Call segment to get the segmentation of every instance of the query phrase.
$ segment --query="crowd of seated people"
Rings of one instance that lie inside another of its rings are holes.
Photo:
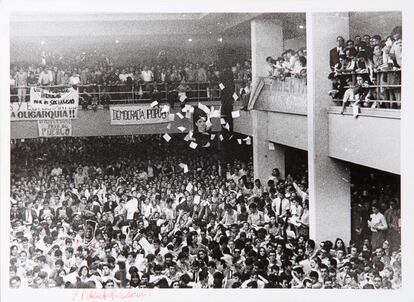
[[[337,37],[337,46],[330,50],[330,64],[331,72],[328,77],[332,82],[332,89],[328,94],[342,103],[342,113],[348,104],[356,104],[363,107],[382,108],[400,108],[401,94],[401,75],[400,71],[402,67],[402,30],[399,25],[392,30],[391,34],[384,39],[378,35],[368,36],[370,35],[355,36],[354,40],[350,40],[346,41],[341,35]]]
[[[284,179],[276,168],[268,179],[254,179],[251,158],[247,163],[237,158],[225,163],[213,143],[209,149],[190,149],[179,134],[169,144],[158,135],[148,136],[133,136],[16,140],[11,143],[10,288],[307,288],[366,288],[370,289],[399,288],[401,284],[401,258],[399,245],[382,236],[363,237],[363,244],[332,238],[317,243],[309,237],[309,206],[305,168],[297,167],[291,175],[288,170]],[[388,227],[376,225],[383,223],[379,207],[372,212],[368,209],[362,218],[374,233],[376,229],[388,235]],[[367,200],[372,202],[373,195],[368,195]]]
[[[306,68],[307,64],[306,55],[307,57],[306,48],[302,48],[297,51],[290,49],[283,52],[281,56],[275,59],[270,56],[266,58],[268,76],[274,78],[283,79],[287,77],[293,77],[302,78],[306,79],[307,70]]]
[[[150,64],[139,62],[125,66],[121,66],[103,54],[91,53],[91,54],[65,58],[60,60],[52,56],[46,60],[42,60],[39,64],[14,63],[10,70],[11,101],[27,101],[28,91],[26,87],[36,86],[72,85],[81,86],[81,90],[88,100],[84,102],[89,105],[94,102],[106,103],[112,99],[148,99],[159,94],[175,90],[196,91],[188,93],[198,95],[198,89],[203,97],[207,97],[215,87],[218,91],[218,83],[222,69],[217,63],[208,64],[203,62],[197,63],[168,61],[154,62]],[[240,90],[250,85],[251,79],[251,63],[247,60],[242,64],[237,62],[232,68],[237,88],[235,92],[240,96]]]

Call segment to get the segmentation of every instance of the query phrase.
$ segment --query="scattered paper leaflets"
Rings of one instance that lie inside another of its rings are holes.
[[[163,137],[168,143],[171,139],[171,136],[167,133],[166,132],[163,136]]]
[[[195,204],[199,204],[201,200],[201,197],[198,195],[194,196],[193,204],[194,203]]]
[[[185,117],[179,112],[178,112],[176,113],[179,118],[182,119]]]
[[[140,246],[142,247],[146,254],[151,254],[155,252],[155,250],[154,248],[148,241],[145,237],[142,237],[139,241]]]
[[[238,144],[242,144],[242,139],[238,139],[237,138]]]
[[[182,108],[182,112],[191,112],[191,109],[194,108],[190,105],[187,104]]]
[[[185,115],[185,116],[187,119],[191,119],[192,115],[193,114],[189,111],[187,111]]]
[[[209,118],[206,122],[206,127],[209,128],[213,125],[212,124]]]
[[[184,102],[187,98],[186,94],[184,93],[185,94],[181,94],[179,98],[180,102]]]
[[[198,103],[198,108],[203,111],[207,114],[210,114],[210,109],[205,105],[201,103]]]
[[[247,145],[251,145],[251,138],[249,137],[248,136],[245,140]]]
[[[150,106],[153,108],[154,107],[158,105],[158,101],[153,101]]]
[[[219,138],[222,142],[224,138],[223,137],[221,133],[219,136]]]
[[[219,87],[222,91],[225,87],[221,82],[219,85]]]
[[[221,118],[220,121],[221,125],[227,124],[226,123],[226,122],[224,118]]]
[[[230,127],[228,123],[227,122],[225,126],[223,126],[223,128],[228,130],[229,131],[230,131]]]
[[[238,111],[233,111],[231,114],[233,119],[236,118],[240,117],[240,111],[236,110]]]
[[[219,118],[221,115],[220,110],[212,110],[210,116],[212,118]]]
[[[234,92],[233,94],[233,98],[236,102],[238,98],[239,98],[236,92]]]
[[[162,113],[168,113],[170,111],[170,107],[167,105],[166,105],[162,106],[161,114]]]
[[[184,173],[187,173],[188,171],[188,165],[183,163],[180,163],[179,165],[184,171]]]
[[[210,139],[213,140],[214,140],[214,139],[216,135],[215,134],[211,134]]]
[[[171,129],[171,123],[168,123],[167,125],[167,129]]]
[[[177,129],[182,132],[183,132],[187,129],[185,127],[181,126],[177,127]]]
[[[190,131],[189,132],[184,138],[185,141],[188,141],[192,139],[193,133],[194,132]]]
[[[208,142],[202,147],[207,148],[211,146],[210,142]]]
[[[270,151],[271,150],[275,150],[275,147],[273,143],[271,142],[270,141],[268,146]]]
[[[192,186],[191,182],[189,182],[186,187],[186,191],[191,192],[192,192],[193,188],[193,184]]]
[[[198,144],[194,142],[191,142],[189,146],[191,147],[189,148],[196,149],[198,145]]]
[[[170,112],[169,117],[169,121],[174,121],[175,117],[175,114],[171,114]]]

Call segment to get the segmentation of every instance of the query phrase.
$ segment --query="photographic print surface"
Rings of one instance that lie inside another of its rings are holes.
[[[400,133],[402,52],[402,15],[400,11],[319,13],[292,12],[252,13],[13,13],[10,17],[10,156],[9,287],[16,290],[32,288],[87,289],[232,289],[401,289]]]

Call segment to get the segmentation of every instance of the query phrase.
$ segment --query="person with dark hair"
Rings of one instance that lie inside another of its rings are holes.
[[[21,172],[30,167],[37,167],[32,171],[40,179],[58,166],[62,171],[51,177],[54,181],[35,194],[36,200],[32,207],[36,211],[49,214],[64,204],[74,212],[73,217],[59,218],[46,215],[41,223],[34,219],[31,226],[21,231],[22,218],[13,221],[10,248],[10,278],[21,277],[21,287],[32,287],[111,288],[113,280],[115,288],[198,288],[242,288],[251,286],[261,288],[291,288],[302,287],[295,281],[294,274],[307,287],[313,271],[318,273],[317,282],[328,288],[344,284],[345,274],[354,271],[361,276],[361,258],[369,262],[369,270],[386,275],[393,288],[399,288],[401,281],[401,256],[398,245],[391,249],[385,240],[380,248],[372,250],[370,240],[361,241],[360,252],[352,245],[348,251],[338,238],[333,245],[329,240],[317,242],[289,230],[291,215],[298,214],[299,203],[307,201],[306,166],[289,163],[285,179],[281,178],[277,170],[273,171],[268,190],[258,190],[253,198],[234,182],[236,178],[254,182],[252,159],[238,156],[225,164],[227,171],[236,172],[229,175],[231,180],[219,169],[221,154],[190,149],[179,140],[171,147],[158,135],[153,136],[113,137],[68,138],[51,144],[43,144],[36,140],[17,143],[13,158],[19,163],[26,163],[24,167],[13,167],[10,196],[15,200],[17,211],[21,208],[31,187],[21,183]],[[31,159],[36,152],[47,154],[57,153],[71,159],[70,163],[54,162],[50,158],[43,164]],[[95,246],[84,242],[87,219],[96,221]],[[398,187],[388,190],[386,185],[381,185],[386,190],[386,198],[379,192],[375,194],[385,201],[397,195]],[[89,201],[99,205],[93,217],[84,214]],[[139,202],[132,207],[133,219],[129,219],[125,206],[133,197]],[[73,184],[75,171],[86,177],[76,190]],[[153,169],[152,177],[141,177],[141,171],[147,171],[150,165]],[[188,171],[184,172],[179,162],[186,162]],[[361,215],[361,221],[366,223],[370,216]],[[371,181],[357,181],[356,187]],[[230,213],[237,217],[234,221],[226,216]],[[361,287],[365,285],[363,277],[357,284]],[[379,205],[380,210],[385,211],[388,205]],[[40,168],[44,169],[43,174],[36,174]]]
[[[329,55],[330,59],[329,59],[331,70],[333,71],[336,64],[339,63],[339,56],[343,54],[345,54],[345,41],[343,37],[342,36],[338,36],[336,40],[336,47],[331,49]]]
[[[372,205],[372,213],[370,216],[370,220],[368,221],[368,225],[372,233],[371,241],[372,249],[377,249],[375,248],[381,247],[385,239],[385,232],[388,228],[388,225],[386,219],[383,214],[379,212],[378,206],[375,202]]]

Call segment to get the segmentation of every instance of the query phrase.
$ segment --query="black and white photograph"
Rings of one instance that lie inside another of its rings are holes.
[[[401,49],[413,42],[406,25],[408,7],[397,2],[381,8],[301,5],[285,1],[266,1],[255,10],[252,2],[243,9],[233,2],[229,8],[203,6],[187,9],[185,5],[154,7],[132,5],[130,10],[112,3],[112,9],[94,9],[94,5],[64,9],[65,5],[45,1],[34,9],[5,2],[5,55],[2,59],[2,114],[1,167],[1,228],[2,300],[19,301],[24,298],[34,301],[107,301],[147,299],[193,300],[198,294],[204,299],[297,299],[304,301],[326,297],[381,297],[375,301],[389,301],[393,296],[408,302],[412,277],[412,247],[407,247],[413,234],[406,225],[411,223],[407,208],[412,200],[404,173],[409,169],[408,152],[407,97],[411,82],[403,66],[413,62]]]

